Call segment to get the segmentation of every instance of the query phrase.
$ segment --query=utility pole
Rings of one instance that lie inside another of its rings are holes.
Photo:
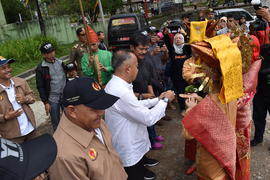
[[[41,34],[44,36],[46,36],[46,30],[44,21],[42,17],[42,15],[40,9],[39,3],[38,0],[35,0],[37,11],[39,24],[40,26]]]
[[[99,3],[99,8],[102,20],[104,29],[105,32],[106,30],[105,20],[104,16],[103,9],[102,5],[101,0],[97,0],[99,1],[98,5]]]

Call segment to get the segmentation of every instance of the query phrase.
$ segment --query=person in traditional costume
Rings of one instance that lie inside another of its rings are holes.
[[[90,26],[86,26],[86,31],[88,40],[88,44],[90,52],[88,53],[84,53],[84,54],[81,60],[81,64],[83,75],[85,76],[94,78],[98,83],[104,87],[111,78],[113,70],[112,65],[111,67],[112,54],[111,52],[103,50],[98,49],[99,42],[97,34],[94,31]]]
[[[197,143],[196,152],[196,165],[198,178],[202,180],[206,179],[221,180],[225,180],[229,179],[236,180],[250,180],[250,125],[251,119],[249,102],[256,88],[258,71],[261,63],[256,55],[259,47],[254,37],[250,37],[236,33],[231,34],[216,36],[205,40],[204,34],[200,37],[196,36],[197,41],[192,41],[193,62],[186,61],[186,63],[193,64],[189,69],[196,67],[195,74],[190,74],[190,77],[202,77],[209,78],[209,94],[198,103],[191,95],[187,102],[188,110],[183,120],[184,132],[188,139],[196,139]],[[252,49],[250,45],[250,38],[256,47]],[[253,49],[253,60],[251,61],[252,53]]]

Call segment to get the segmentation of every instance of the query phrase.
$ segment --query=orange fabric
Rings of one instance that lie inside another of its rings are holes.
[[[86,27],[86,32],[85,30],[87,37],[88,43],[98,43],[99,42],[98,37],[95,31],[88,25]]]
[[[238,180],[250,180],[250,141],[251,123],[250,123],[248,127],[244,129],[240,130],[236,130],[237,134],[237,162],[235,179]]]
[[[250,159],[244,158],[246,159],[243,159],[239,161],[239,166],[240,164],[241,169],[237,168],[236,171],[236,178],[234,179],[239,180],[250,180]]]

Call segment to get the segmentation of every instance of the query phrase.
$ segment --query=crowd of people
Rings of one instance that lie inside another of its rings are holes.
[[[103,180],[155,180],[156,174],[146,167],[158,165],[159,161],[148,156],[150,150],[161,150],[166,139],[155,131],[155,125],[162,125],[162,120],[171,120],[165,111],[169,107],[175,110],[175,102],[178,102],[179,114],[182,118],[183,136],[185,140],[185,157],[193,163],[185,174],[191,174],[196,171],[199,180],[250,180],[250,145],[255,146],[263,142],[267,113],[270,109],[269,103],[270,75],[270,51],[269,36],[270,14],[266,6],[256,11],[262,26],[258,28],[258,23],[247,24],[245,18],[232,16],[216,17],[211,10],[200,11],[198,21],[191,21],[187,15],[182,17],[183,24],[173,32],[166,26],[160,31],[152,27],[147,35],[139,33],[131,38],[129,49],[122,49],[111,52],[104,42],[104,32],[96,32],[89,26],[78,28],[76,32],[79,42],[71,49],[69,63],[63,62],[55,57],[56,48],[50,43],[41,44],[40,51],[43,57],[36,69],[36,85],[46,112],[50,116],[54,132],[53,139],[48,134],[36,138],[36,124],[33,112],[29,105],[35,102],[32,90],[24,79],[12,76],[10,63],[16,63],[14,59],[7,59],[0,56],[0,128],[1,142],[0,175],[6,179],[44,179],[47,174],[51,180],[82,180],[86,179]],[[252,141],[250,136],[252,119],[255,127],[255,135]],[[253,99],[253,114],[250,108]],[[32,146],[38,153],[31,150]],[[46,173],[40,174],[47,169]]]

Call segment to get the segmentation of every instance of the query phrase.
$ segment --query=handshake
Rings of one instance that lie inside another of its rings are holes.
[[[159,99],[168,98],[169,102],[173,101],[175,99],[175,95],[174,91],[169,90],[167,91],[166,91],[160,94]]]

